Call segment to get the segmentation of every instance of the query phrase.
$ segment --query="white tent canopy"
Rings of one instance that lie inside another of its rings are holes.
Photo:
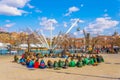
[[[0,43],[0,47],[3,47],[5,45],[2,43]]]
[[[26,44],[20,44],[19,47],[23,48],[27,48],[29,46]]]
[[[0,42],[0,48],[1,48],[9,47],[7,46],[11,44],[9,43],[4,43]]]
[[[30,44],[30,47],[41,47],[41,44]],[[27,48],[29,46],[26,44],[20,44],[19,47],[23,48]]]

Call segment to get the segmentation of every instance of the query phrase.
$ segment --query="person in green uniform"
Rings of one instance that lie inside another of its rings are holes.
[[[63,66],[63,61],[59,60],[58,63],[58,65],[61,69]]]
[[[85,65],[89,65],[90,60],[89,59],[86,55],[84,58],[84,63]]]
[[[66,59],[64,64],[63,68],[66,69],[69,67],[69,63],[68,59]]]
[[[53,68],[54,66],[54,70],[59,70],[60,69],[57,61],[54,61]]]
[[[94,65],[94,61],[93,57],[88,58],[90,59],[90,65]]]
[[[97,60],[96,55],[91,56],[93,57],[94,62],[93,66],[97,66],[98,64]]]
[[[75,67],[76,65],[75,61],[74,61],[72,57],[71,60],[69,64],[69,67]]]
[[[76,65],[78,67],[82,67],[82,61],[81,57],[80,57],[77,62]]]

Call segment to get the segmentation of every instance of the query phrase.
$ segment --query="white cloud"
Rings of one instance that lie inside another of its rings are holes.
[[[107,34],[111,35],[114,34],[110,32]]]
[[[74,25],[77,26],[78,26],[79,23],[84,23],[84,21],[78,18],[73,18],[75,19],[70,19],[71,23],[72,26],[77,19],[78,21],[79,22]]]
[[[107,17],[109,16],[107,12],[109,10],[105,9],[104,8],[104,13],[106,13],[102,16]]]
[[[65,16],[68,16],[74,12],[80,11],[78,10],[80,9],[74,6],[72,8],[71,6],[68,10],[68,13],[65,14]]]
[[[73,18],[69,20],[74,21],[78,20],[78,22],[83,23],[84,23],[84,21],[78,18]]]
[[[83,30],[80,30],[79,33],[82,34],[83,34]]]
[[[6,32],[6,30],[2,27],[0,27],[0,32]]]
[[[28,3],[27,6],[32,9],[33,8],[35,7],[33,6]]]
[[[0,5],[1,6],[0,9],[0,14],[6,15],[10,15],[14,16],[17,15],[21,16],[23,12],[24,14],[25,12],[25,11],[17,9],[16,7],[12,7],[5,5]]]
[[[104,14],[104,17],[110,16],[107,14],[108,13]]]
[[[43,12],[41,10],[37,9],[36,8],[35,12],[39,13]]]
[[[45,17],[44,16],[41,20],[40,25],[44,27],[45,30],[54,30],[55,29],[54,25],[58,23],[57,22],[55,19],[48,19]]]
[[[1,0],[0,3],[0,14],[3,15],[7,15],[16,16],[20,16],[24,13],[25,13],[27,12],[21,9],[22,8],[30,1],[28,0]]]
[[[76,32],[72,33],[76,36],[78,35],[78,32]]]
[[[1,0],[0,3],[5,4],[9,6],[14,7],[23,8],[26,4],[26,3],[30,1],[28,0]]]
[[[63,22],[63,26],[65,27],[69,26],[67,24],[67,22]]]
[[[102,18],[96,18],[96,20],[92,23],[90,23],[86,28],[85,26],[85,30],[94,34],[101,33],[108,29],[116,27],[119,23],[119,21],[113,20],[109,17],[103,17],[105,18],[100,17]]]
[[[83,34],[83,30],[82,30],[72,33],[76,36],[80,36],[79,35]]]
[[[10,22],[10,20],[5,20],[5,22]]]
[[[5,27],[8,28],[9,28],[15,25],[15,23],[8,23],[10,24],[6,24]]]

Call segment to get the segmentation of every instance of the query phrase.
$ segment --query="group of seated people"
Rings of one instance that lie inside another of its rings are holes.
[[[100,55],[82,55],[77,57],[77,59],[74,59],[74,57],[70,57],[70,60],[69,58],[65,59],[66,60],[61,59],[57,61],[54,61],[48,60],[46,64],[44,60],[44,59],[39,57],[37,54],[31,53],[30,54],[26,53],[25,54],[24,53],[20,59],[19,59],[16,54],[14,57],[14,61],[17,62],[21,63],[20,64],[28,66],[26,67],[29,68],[38,68],[42,69],[49,68],[59,69],[64,68],[65,69],[69,67],[81,67],[87,65],[91,65],[95,66],[102,62],[104,62],[104,60],[102,56]]]

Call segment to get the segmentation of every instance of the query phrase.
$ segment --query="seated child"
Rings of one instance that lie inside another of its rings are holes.
[[[93,57],[94,62],[93,66],[97,66],[98,64],[97,59],[95,54]]]
[[[33,68],[34,66],[34,61],[35,60],[31,59],[28,64],[27,67],[29,68]]]
[[[48,68],[53,68],[53,64],[51,60],[48,60],[47,64]]]
[[[84,61],[84,56],[81,56],[82,61],[82,65],[85,66],[86,64],[85,59]]]
[[[22,57],[19,61],[20,64],[25,65],[26,63],[25,64],[25,59],[23,58]]]
[[[82,67],[82,60],[83,59],[79,58],[76,64],[77,67]]]
[[[58,65],[61,69],[63,67],[63,63],[60,59],[58,62]]]
[[[14,62],[18,62],[19,59],[17,55],[15,55],[14,58]]]
[[[69,64],[70,67],[75,67],[76,64],[74,60],[73,59],[72,57],[71,60]]]
[[[40,62],[40,66],[38,66],[42,69],[44,69],[48,66],[46,66],[44,61],[43,58]]]
[[[101,59],[99,55],[96,55],[97,62],[100,63],[101,63]]]
[[[88,59],[86,55],[84,58],[85,65],[89,65],[89,57]]]
[[[26,66],[28,66],[30,61],[31,60],[29,56],[27,56],[26,59]]]
[[[68,68],[69,64],[68,58],[67,60],[66,58],[65,63],[63,67],[64,69]]]
[[[54,66],[54,70],[59,70],[61,68],[57,68],[60,66],[58,66],[58,62],[56,61],[54,61],[53,68]]]
[[[34,64],[34,68],[39,68],[39,60],[37,59]]]
[[[94,61],[93,57],[88,58],[90,59],[90,65],[94,65]]]

